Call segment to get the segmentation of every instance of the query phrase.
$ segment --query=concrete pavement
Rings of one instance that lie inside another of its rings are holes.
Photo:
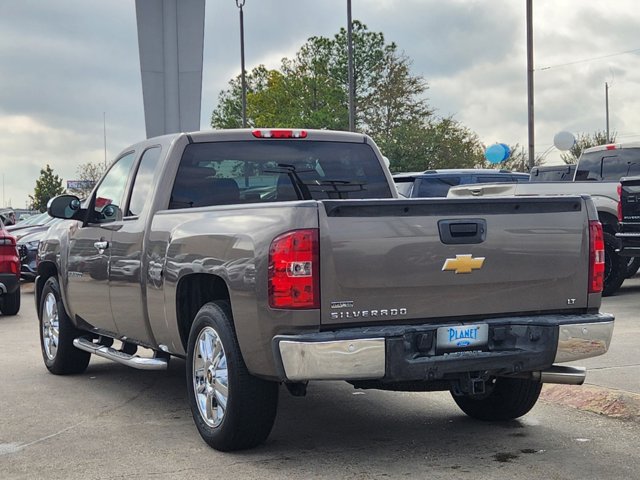
[[[640,421],[640,274],[626,281],[617,294],[611,297],[603,298],[601,311],[613,313],[616,318],[614,333],[610,349],[605,355],[575,362],[571,365],[587,367],[588,371],[585,384],[581,386],[546,384],[543,388],[541,399],[547,402],[560,404],[609,416]],[[31,309],[33,304],[33,283],[27,283],[22,285],[23,302],[30,302],[26,308]]]
[[[603,298],[601,311],[614,314],[616,318],[612,342],[609,350],[605,355],[571,363],[574,365],[587,367],[588,371],[584,386],[554,385],[544,385],[542,397],[544,401],[557,403],[610,416],[640,420],[640,335],[640,274],[625,281],[617,294],[611,297]]]

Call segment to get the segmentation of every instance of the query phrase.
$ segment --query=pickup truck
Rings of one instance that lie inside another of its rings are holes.
[[[608,296],[616,293],[626,278],[635,274],[640,266],[640,258],[623,257],[619,253],[620,244],[616,236],[618,229],[618,187],[620,178],[635,174],[640,175],[640,142],[602,145],[585,149],[578,160],[573,181],[567,182],[539,182],[511,184],[480,185],[452,187],[448,194],[450,198],[492,196],[570,195],[589,194],[594,202],[604,231],[605,251],[605,274],[603,295]]]
[[[524,415],[536,404],[543,382],[582,384],[586,370],[557,364],[604,354],[610,346],[614,316],[600,312],[604,243],[593,202],[584,196],[483,199],[398,199],[389,170],[373,141],[363,134],[307,130],[244,129],[174,134],[150,139],[123,150],[84,203],[72,195],[56,196],[48,205],[49,215],[67,220],[54,225],[40,243],[35,291],[44,363],[51,373],[59,375],[83,373],[93,354],[140,369],[163,369],[174,356],[185,360],[188,400],[198,432],[209,446],[225,451],[254,447],[266,440],[274,422],[281,384],[293,395],[305,395],[309,380],[345,380],[356,388],[413,391],[448,390],[466,415],[485,420],[508,420]]]
[[[619,207],[618,211],[619,227],[619,231],[616,235],[620,243],[619,254],[625,257],[636,257],[640,256],[640,176],[636,177],[626,177],[621,179],[618,189],[619,195]]]

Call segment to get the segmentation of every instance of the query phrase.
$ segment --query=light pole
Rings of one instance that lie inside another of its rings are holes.
[[[605,99],[606,121],[606,142],[609,143],[610,141],[609,114],[609,98],[608,94],[609,86],[607,82],[605,82]]]
[[[528,161],[530,170],[534,166],[535,160],[534,109],[534,89],[533,66],[533,32],[532,9],[532,4],[533,0],[526,0],[527,58],[527,80],[528,102],[528,148],[529,156]]]
[[[103,112],[103,129],[104,149],[104,166],[106,172],[107,162],[107,156],[106,135],[106,112]]]
[[[242,99],[242,127],[245,128],[247,127],[246,115],[246,84],[245,71],[244,38],[243,8],[246,0],[236,0],[236,4],[239,9],[240,31],[241,64],[241,77]]]
[[[347,33],[348,55],[348,94],[349,116],[349,131],[355,131],[355,84],[354,71],[353,48],[352,25],[351,0],[347,0],[347,18],[348,24]]]

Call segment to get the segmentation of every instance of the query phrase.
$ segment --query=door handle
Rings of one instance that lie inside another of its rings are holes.
[[[94,243],[94,247],[98,250],[99,254],[103,254],[105,249],[106,249],[110,246],[109,245],[108,241],[97,241],[95,242]]]

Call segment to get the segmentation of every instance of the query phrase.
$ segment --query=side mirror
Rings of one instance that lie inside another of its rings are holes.
[[[47,212],[51,217],[65,219],[76,219],[81,209],[81,203],[78,197],[71,195],[61,195],[51,199],[47,205]]]

